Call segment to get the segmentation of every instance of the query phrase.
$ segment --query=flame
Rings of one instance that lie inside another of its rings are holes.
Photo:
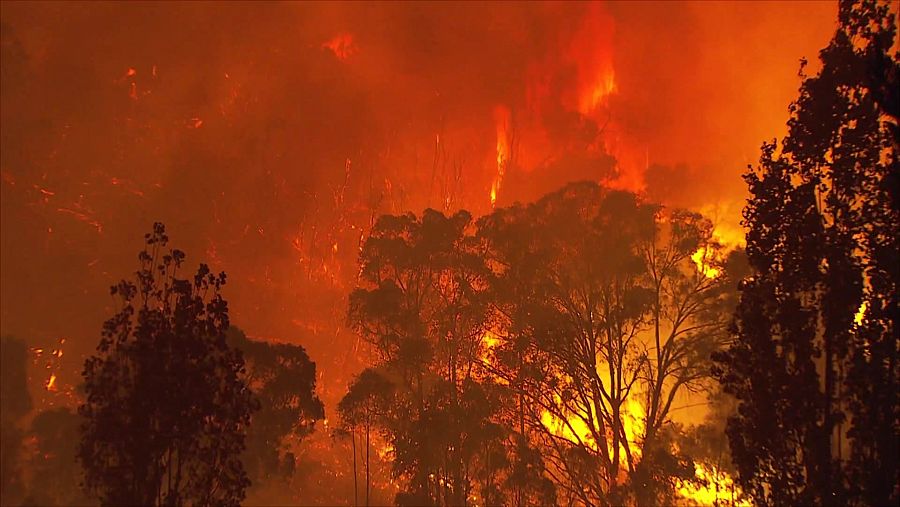
[[[496,332],[492,330],[487,330],[482,336],[482,343],[485,349],[491,349],[500,343],[500,338]]]
[[[584,115],[590,115],[602,105],[607,105],[609,97],[617,91],[617,87],[615,79],[615,71],[610,67],[598,71],[598,75],[594,83],[583,91],[579,100],[578,110]]]
[[[854,321],[857,326],[863,325],[862,324],[868,309],[868,301],[862,301],[857,312],[854,317]]]
[[[568,106],[586,116],[594,116],[601,112],[600,106],[608,105],[607,100],[616,90],[616,85],[612,50],[614,46],[615,22],[604,6],[599,4],[589,4],[581,25],[575,32],[566,52],[567,59],[573,64],[575,72],[575,83],[574,96],[569,95]]]
[[[729,226],[725,224],[718,224],[713,228],[712,238],[713,242],[719,245],[717,249],[709,245],[701,247],[691,255],[691,259],[696,266],[698,271],[708,278],[717,278],[721,273],[720,269],[715,265],[724,261],[728,254],[738,248],[742,248],[745,244],[745,239],[744,232],[740,228]]]
[[[336,36],[322,44],[322,47],[330,50],[339,60],[344,61],[358,52],[355,44],[353,35],[348,33],[339,33]]]
[[[389,443],[385,443],[376,448],[376,452],[379,458],[380,459],[384,460],[391,457],[394,451],[394,447]]]
[[[680,482],[677,491],[680,496],[691,501],[692,505],[708,506],[721,505],[725,504],[746,507],[751,506],[750,502],[743,498],[741,489],[735,485],[731,476],[712,465],[708,466],[702,463],[695,463],[695,481]]]
[[[492,185],[490,194],[491,206],[494,207],[497,199],[506,170],[509,164],[510,158],[509,126],[510,120],[510,112],[508,108],[499,104],[494,110],[494,116],[496,128],[496,151],[497,173]]]
[[[56,391],[56,379],[57,379],[56,375],[51,373],[51,374],[48,380],[45,385],[45,389],[48,391]]]
[[[480,361],[485,364],[492,364],[491,356],[491,352],[501,341],[500,337],[494,329],[488,329],[483,334],[481,338],[481,344],[479,354]]]
[[[555,435],[562,437],[576,444],[583,444],[594,450],[598,450],[597,443],[594,439],[591,430],[581,418],[574,415],[569,417],[564,421],[547,411],[543,411],[541,419],[542,424]],[[642,455],[638,444],[643,438],[645,431],[646,412],[642,404],[636,400],[629,398],[623,402],[620,412],[624,431],[633,458],[639,460]],[[624,444],[620,444],[620,457],[623,465],[627,465]],[[611,435],[607,437],[611,440]]]
[[[720,253],[710,247],[705,246],[700,248],[691,255],[691,259],[695,264],[698,271],[708,278],[712,279],[716,278],[721,274],[719,269],[713,265],[713,261],[719,259]]]

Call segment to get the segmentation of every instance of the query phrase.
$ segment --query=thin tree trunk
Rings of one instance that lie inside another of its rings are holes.
[[[358,488],[357,479],[358,475],[357,470],[357,456],[355,440],[355,429],[351,429],[352,452],[353,456],[353,462],[354,496],[354,507],[358,507]]]
[[[366,448],[365,463],[366,485],[366,507],[370,505],[369,498],[370,494],[370,427],[368,413],[366,419],[366,432],[365,436],[366,440],[365,444]]]

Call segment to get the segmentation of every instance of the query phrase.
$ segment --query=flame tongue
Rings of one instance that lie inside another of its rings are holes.
[[[510,117],[510,112],[508,108],[499,104],[494,111],[494,116],[496,128],[496,152],[497,172],[492,184],[490,195],[492,209],[495,206],[506,170],[509,165],[511,157],[509,133]]]

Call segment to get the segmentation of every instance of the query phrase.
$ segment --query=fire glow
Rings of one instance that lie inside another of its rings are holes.
[[[686,35],[669,29],[665,13],[649,16],[636,5],[594,4],[498,4],[476,13],[463,5],[459,14],[439,4],[424,4],[411,11],[379,4],[356,10],[345,5],[285,4],[254,12],[236,4],[227,14],[182,8],[165,22],[124,4],[108,7],[129,21],[142,20],[147,26],[128,36],[104,26],[109,16],[89,10],[71,22],[62,5],[41,5],[39,17],[19,6],[4,6],[4,53],[13,85],[4,92],[4,138],[2,181],[4,235],[17,239],[4,244],[3,330],[45,337],[72,336],[64,356],[61,343],[36,349],[30,388],[50,400],[75,397],[76,370],[95,345],[99,311],[110,308],[106,286],[133,268],[122,252],[151,216],[177,222],[174,233],[190,247],[191,259],[228,272],[232,320],[254,336],[305,345],[319,366],[320,389],[329,411],[370,356],[364,345],[345,328],[347,295],[360,279],[357,261],[369,232],[380,215],[464,208],[477,217],[519,202],[527,203],[571,180],[590,180],[670,205],[707,213],[714,202],[743,203],[744,187],[705,180],[723,172],[737,177],[769,128],[784,122],[761,104],[780,114],[796,85],[795,59],[822,46],[815,36],[791,37],[787,56],[753,55],[761,78],[736,91],[727,104],[712,92],[728,74],[745,71],[745,63],[711,56],[709,61],[695,58],[692,49],[714,46],[710,34],[729,19],[699,11],[685,17],[698,25]],[[699,248],[691,257],[698,273],[716,279],[728,254],[744,245],[738,209],[715,219],[714,237],[721,249]],[[646,409],[635,396],[623,404],[625,438],[636,450],[644,437]],[[545,411],[540,422],[568,441],[590,441],[589,429],[575,417],[563,420]],[[502,332],[491,330],[482,335],[480,359],[487,364],[502,342]],[[668,182],[650,169],[655,165],[673,168],[677,185],[661,198],[650,193]],[[716,469],[698,465],[697,477],[731,489],[730,478]],[[791,7],[772,6],[811,26],[818,17]],[[678,494],[706,505],[710,493],[685,487]],[[200,21],[212,28],[203,38],[187,29]],[[377,457],[389,460],[394,449],[381,445]],[[780,33],[776,24],[755,29]]]

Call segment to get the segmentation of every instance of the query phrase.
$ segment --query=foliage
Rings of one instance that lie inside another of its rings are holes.
[[[693,471],[690,460],[673,450],[669,414],[678,391],[706,389],[709,378],[708,357],[723,344],[725,325],[733,306],[734,285],[712,235],[712,225],[700,215],[644,203],[634,194],[609,190],[592,183],[571,184],[531,205],[499,209],[473,224],[465,211],[450,217],[428,210],[420,219],[412,215],[380,217],[360,255],[362,286],[350,296],[349,324],[373,346],[380,360],[357,378],[338,407],[344,427],[364,429],[367,445],[373,426],[391,443],[395,473],[408,487],[397,495],[397,504],[459,505],[468,501],[518,505],[572,502],[591,505],[625,503],[641,488],[659,493],[643,497],[650,503],[671,498],[675,480]],[[698,268],[693,258],[699,250],[716,277]]]
[[[494,450],[483,439],[499,430],[492,420],[492,389],[478,380],[479,351],[485,330],[484,299],[487,271],[474,239],[467,231],[472,225],[470,215],[463,211],[449,217],[433,210],[426,210],[421,219],[411,215],[380,217],[360,254],[362,286],[350,295],[349,325],[372,345],[379,356],[376,371],[363,372],[339,406],[345,426],[373,421],[393,448],[394,474],[404,480],[405,488],[397,494],[397,504],[434,505],[461,505],[467,499],[492,494],[491,480],[497,464],[486,456]]]
[[[633,494],[636,483],[647,489],[651,480],[671,481],[662,471],[670,469],[661,454],[670,447],[655,441],[669,423],[668,415],[678,391],[704,389],[709,377],[708,356],[722,344],[733,288],[711,235],[712,224],[698,215],[642,202],[633,194],[609,190],[587,182],[569,185],[531,205],[497,211],[480,221],[479,234],[486,243],[493,272],[491,299],[495,326],[501,338],[490,370],[516,390],[520,431],[541,442],[542,454],[552,465],[547,472],[570,501],[586,504],[620,504]],[[706,276],[691,259],[697,251],[705,252],[706,267],[718,269],[719,276]],[[642,456],[649,461],[638,471]],[[636,473],[640,480],[626,480]]]
[[[896,43],[895,17],[886,1],[840,2],[839,27],[829,46],[820,53],[822,68],[818,75],[804,78],[798,99],[792,104],[789,130],[779,149],[774,142],[764,144],[759,167],[745,175],[752,196],[744,213],[747,235],[747,253],[753,274],[741,287],[741,301],[734,321],[735,342],[726,354],[718,355],[720,381],[739,401],[738,414],[728,423],[728,436],[742,487],[760,504],[835,504],[895,505],[900,499],[897,482],[900,428],[897,394],[900,379],[897,282],[900,272],[900,218],[898,200],[897,120],[900,115],[900,57],[890,52]]]
[[[86,473],[86,486],[106,505],[238,505],[249,482],[240,459],[251,414],[258,405],[243,378],[244,362],[241,353],[225,344],[225,333],[229,325],[227,304],[220,292],[226,280],[224,272],[214,276],[203,263],[191,281],[176,277],[185,258],[180,250],[163,251],[168,241],[163,224],[157,223],[146,237],[146,247],[139,255],[140,267],[134,282],[125,280],[111,288],[111,294],[122,302],[119,312],[105,323],[96,355],[86,360],[84,371],[86,402],[78,408],[85,421],[78,455]]]
[[[252,415],[242,460],[255,487],[259,487],[277,478],[289,479],[296,469],[296,459],[291,447],[300,442],[314,430],[316,422],[324,418],[324,406],[316,394],[316,364],[310,360],[303,346],[284,343],[275,343],[248,339],[241,330],[231,326],[227,333],[227,344],[244,355],[246,373],[243,378],[259,401],[260,409]]]

